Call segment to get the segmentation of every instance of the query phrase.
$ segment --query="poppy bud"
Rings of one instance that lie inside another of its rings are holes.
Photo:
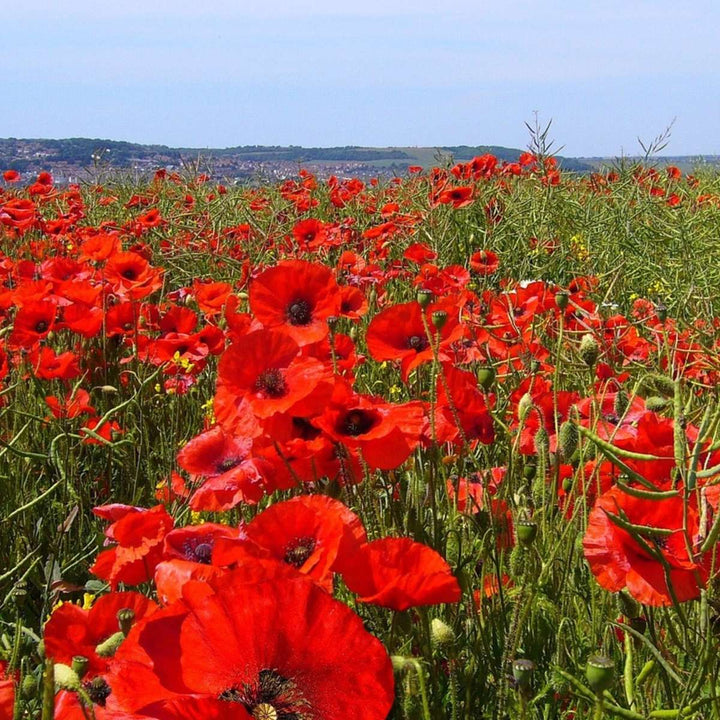
[[[564,492],[569,493],[572,489],[573,485],[573,481],[572,477],[567,477],[563,479],[562,483],[562,487]]]
[[[495,370],[491,367],[485,367],[479,369],[477,373],[478,382],[486,391],[491,388],[495,380],[496,375]]]
[[[549,451],[549,437],[547,432],[544,427],[540,427],[535,434],[534,442],[535,450],[538,455],[546,455]]]
[[[78,655],[72,657],[72,669],[77,675],[81,679],[86,674],[88,667],[89,663],[89,659],[84,656]]]
[[[398,655],[394,655],[390,657],[393,669],[394,673],[401,673],[411,665],[411,660]]]
[[[536,668],[535,664],[532,660],[526,659],[516,659],[513,663],[512,669],[514,678],[519,689],[523,691],[526,691],[530,689],[532,675]]]
[[[559,430],[558,443],[561,455],[564,460],[570,459],[577,449],[579,438],[579,433],[577,427],[574,422],[566,421],[561,426]]]
[[[537,523],[530,520],[522,520],[517,523],[517,536],[519,543],[527,547],[533,543],[537,535],[538,529]]]
[[[640,617],[642,611],[640,606],[630,595],[623,591],[621,591],[616,595],[619,610],[622,614],[631,619]]]
[[[135,611],[129,608],[122,608],[117,613],[118,624],[121,632],[126,636],[129,632],[132,625],[135,619]]]
[[[357,341],[358,335],[358,329],[356,325],[353,325],[350,329],[348,335],[349,333],[349,336],[353,342]]]
[[[117,394],[119,390],[115,387],[111,385],[104,385],[99,387],[100,392],[107,395],[113,394]]]
[[[614,664],[610,659],[605,656],[599,655],[592,655],[587,659],[586,674],[586,678],[592,690],[599,695],[605,690],[609,689],[613,683],[614,673]]]
[[[101,643],[96,646],[96,652],[98,656],[106,658],[113,657],[125,638],[125,634],[121,631],[118,631]]]
[[[64,690],[77,691],[81,688],[81,682],[77,673],[70,667],[61,663],[56,663],[54,666],[54,679],[56,687]]]
[[[535,478],[537,471],[537,466],[529,463],[524,466],[523,471],[523,477],[528,480],[532,480]]]
[[[599,357],[600,351],[599,345],[595,337],[587,332],[582,338],[580,343],[579,352],[580,357],[585,364],[589,367],[593,366]]]
[[[417,301],[423,309],[428,307],[433,298],[433,292],[427,289],[418,289],[416,296]]]
[[[659,412],[666,408],[670,405],[670,399],[664,398],[657,396],[651,396],[646,399],[646,406],[647,410],[654,412]]]
[[[537,359],[533,359],[530,363],[530,372],[531,374],[535,374],[540,371],[541,363]]]
[[[569,300],[569,293],[565,290],[559,290],[555,295],[555,301],[557,305],[560,310],[564,310],[568,306]]]
[[[20,689],[21,696],[25,699],[29,700],[37,697],[38,691],[38,684],[36,679],[31,675],[25,675],[22,681]]]
[[[628,394],[621,390],[616,393],[614,404],[614,410],[615,414],[618,418],[622,418],[627,410],[629,405],[629,399]]]
[[[525,393],[520,399],[518,403],[518,415],[520,422],[524,421],[533,404],[532,396],[528,393]]]
[[[438,618],[434,618],[431,622],[431,639],[434,647],[441,649],[450,649],[455,645],[456,639],[455,633],[450,626]]]
[[[447,321],[448,315],[446,311],[442,310],[434,310],[431,315],[431,320],[433,325],[437,330],[441,330],[445,325]]]

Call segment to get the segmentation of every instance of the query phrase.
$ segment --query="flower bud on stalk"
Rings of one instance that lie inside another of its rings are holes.
[[[592,367],[596,362],[600,353],[600,348],[598,342],[594,336],[588,333],[582,337],[580,344],[579,351],[580,358],[588,367]]]
[[[586,678],[591,688],[596,694],[600,695],[612,686],[614,675],[614,664],[610,659],[605,656],[599,655],[592,655],[587,659],[586,674]]]
[[[431,315],[431,320],[433,325],[438,331],[442,329],[445,325],[447,321],[448,315],[446,311],[442,310],[434,310]]]
[[[419,289],[416,294],[417,301],[423,309],[427,308],[431,302],[433,298],[433,294],[430,290],[424,289]]]

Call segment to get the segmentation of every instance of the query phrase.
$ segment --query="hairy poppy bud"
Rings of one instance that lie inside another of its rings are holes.
[[[432,291],[425,289],[419,289],[416,294],[417,301],[421,306],[424,309],[428,307],[433,298],[433,294]]]
[[[21,696],[25,699],[32,699],[37,697],[38,693],[38,681],[31,675],[25,675],[23,678],[20,689]]]
[[[528,393],[525,393],[520,399],[518,403],[518,416],[521,422],[524,421],[533,404],[532,396]]]
[[[434,618],[431,622],[431,639],[434,646],[439,649],[450,649],[455,645],[456,639],[455,633],[450,626],[438,618]]]
[[[663,410],[669,406],[672,402],[667,398],[663,398],[659,396],[651,396],[646,399],[646,406],[647,410],[654,412],[658,412]]]
[[[614,402],[614,413],[618,418],[622,418],[625,414],[629,406],[629,398],[626,392],[620,390],[616,394]]]
[[[99,387],[99,389],[101,393],[110,395],[111,394],[117,394],[119,390],[115,387],[111,385],[104,385]]]
[[[579,352],[580,357],[585,364],[589,367],[592,367],[596,362],[600,353],[600,347],[595,337],[587,332],[582,338],[580,343]]]
[[[96,652],[98,656],[106,658],[113,657],[125,638],[125,634],[121,631],[118,631],[101,643],[96,646]]]
[[[536,668],[535,664],[532,660],[526,659],[516,659],[513,663],[512,670],[518,689],[525,691],[530,689],[532,675]]]
[[[579,434],[578,429],[574,422],[566,421],[560,426],[558,440],[558,444],[562,459],[567,460],[572,457],[577,449],[579,440]]]
[[[478,382],[482,386],[485,391],[489,390],[492,386],[495,380],[496,375],[495,370],[491,367],[485,367],[479,369],[477,373]]]
[[[79,690],[81,687],[81,682],[77,673],[70,667],[61,663],[56,663],[54,667],[54,679],[56,687],[64,690],[75,691]]]
[[[549,452],[549,437],[547,432],[544,427],[540,427],[535,434],[534,442],[535,450],[538,455],[547,455]]]
[[[599,655],[592,655],[587,659],[586,676],[588,683],[593,691],[599,695],[605,690],[609,689],[613,683],[614,673],[614,665],[612,661],[605,656]]]
[[[412,661],[409,659],[398,655],[394,655],[390,657],[393,669],[393,671],[397,673],[401,673],[408,668]]]
[[[627,593],[621,590],[617,595],[618,608],[622,614],[631,619],[638,618],[642,613],[640,605]]]

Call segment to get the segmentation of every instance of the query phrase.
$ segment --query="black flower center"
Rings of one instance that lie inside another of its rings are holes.
[[[344,434],[356,436],[366,433],[374,426],[374,418],[367,412],[360,409],[356,409],[348,412],[341,424],[341,429]]]
[[[412,349],[418,352],[425,350],[429,344],[426,338],[420,335],[411,335],[407,340],[407,344],[408,348]]]
[[[107,698],[111,695],[111,689],[105,679],[99,676],[89,681],[83,683],[83,687],[92,702],[102,707],[105,707]]]
[[[184,542],[182,548],[185,558],[190,561],[205,564],[211,564],[212,551],[214,542],[212,537],[208,535],[194,538],[190,538]]]
[[[310,304],[306,300],[300,299],[290,304],[287,310],[287,317],[291,325],[298,326],[303,326],[309,324],[312,319]]]
[[[292,420],[293,430],[297,433],[298,437],[304,440],[312,440],[319,436],[321,431],[310,423],[306,418],[298,417],[293,417]]]
[[[279,369],[276,368],[263,371],[256,380],[254,388],[256,392],[261,393],[267,397],[276,398],[282,397],[286,392],[286,385],[282,374]]]
[[[603,416],[605,420],[614,425],[617,425],[620,421],[620,419],[617,414],[613,413],[608,413]]]
[[[274,670],[264,669],[259,672],[257,681],[253,684],[242,684],[228,688],[218,696],[219,700],[242,704],[255,720],[311,720],[310,705],[304,698],[293,681],[284,677]]]
[[[233,457],[229,457],[221,461],[216,465],[216,469],[218,473],[222,474],[238,466],[242,462],[242,458],[234,456]]]
[[[285,562],[297,568],[301,568],[312,554],[316,546],[316,539],[312,537],[308,536],[294,539],[287,545],[284,558]]]
[[[137,271],[133,268],[127,268],[121,272],[121,276],[127,280],[134,281],[137,277]]]
[[[48,322],[44,320],[40,320],[42,321],[37,322],[35,326],[35,330],[36,332],[41,334],[47,331],[48,327]]]

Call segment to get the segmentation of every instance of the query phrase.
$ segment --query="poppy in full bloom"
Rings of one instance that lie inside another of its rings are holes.
[[[106,537],[117,545],[101,552],[90,569],[93,574],[109,582],[114,589],[120,581],[130,585],[137,585],[147,581],[152,577],[155,567],[163,558],[163,541],[166,535],[173,527],[173,519],[161,504],[149,509],[120,506],[110,516],[115,521],[105,530]],[[101,508],[97,508],[93,511],[101,517],[108,517],[107,513]]]
[[[157,605],[146,597],[137,592],[118,592],[105,595],[96,600],[92,607],[88,610],[72,603],[64,603],[54,611],[44,628],[45,654],[56,662],[71,665],[74,656],[83,656],[89,660],[87,673],[91,675],[107,672],[109,659],[107,655],[98,654],[98,647],[121,629],[118,618],[118,612],[122,610],[131,611],[132,622],[136,622],[158,609]]]
[[[389,470],[397,467],[404,462],[419,443],[425,424],[423,405],[417,401],[400,404],[393,404],[363,395],[355,394],[346,383],[338,380],[330,403],[323,414],[313,419],[312,423],[323,430],[332,440],[354,450],[360,450],[369,467]]]
[[[486,250],[481,250],[472,254],[470,258],[470,267],[475,273],[482,276],[486,276],[494,274],[499,269],[499,260],[497,254],[492,251]]]
[[[16,347],[29,348],[47,337],[54,328],[57,309],[55,303],[48,300],[30,301],[18,310],[9,340],[10,347]]]
[[[295,415],[311,414],[307,410],[319,410],[332,392],[332,369],[315,358],[299,358],[299,346],[293,338],[278,330],[261,330],[246,335],[242,341],[231,346],[221,357],[218,370],[217,395],[231,407],[235,400],[247,402],[257,417],[265,418],[277,413],[288,412]]]
[[[219,425],[191,439],[178,455],[178,464],[194,478],[205,480],[191,497],[190,506],[195,510],[221,511],[230,509],[242,502],[256,504],[266,492],[265,473],[266,468],[264,462],[252,457],[252,442],[249,438],[237,437],[227,434]]]
[[[358,615],[305,578],[267,575],[264,579],[241,569],[201,583],[189,582],[183,587],[183,598],[134,627],[116,655],[109,681],[111,691],[107,708],[158,718],[167,717],[159,712],[170,703],[183,712],[201,702],[204,717],[220,717],[240,719],[355,718],[359,720],[386,720],[394,699],[394,683],[391,662],[383,645],[365,630]]]
[[[411,371],[420,364],[431,361],[433,357],[432,348],[426,327],[433,333],[432,312],[443,311],[447,313],[447,319],[439,334],[438,342],[441,359],[450,359],[443,355],[443,349],[449,344],[458,339],[462,331],[458,319],[457,304],[454,298],[448,297],[437,303],[431,303],[425,312],[417,302],[398,304],[385,309],[373,317],[367,330],[366,340],[369,353],[377,361],[391,360],[400,362],[403,380],[406,381]],[[427,322],[423,323],[423,312]]]
[[[432,548],[408,538],[384,538],[364,545],[343,568],[343,579],[350,590],[357,593],[359,602],[370,603],[397,610],[403,610],[419,606],[459,602],[461,595],[461,589],[447,562]]]
[[[263,272],[250,284],[249,301],[251,312],[267,328],[280,328],[293,338],[300,346],[321,340],[329,334],[327,319],[340,314],[341,296],[339,288],[331,270],[325,265],[298,260],[282,261]]]
[[[334,571],[367,540],[366,532],[359,518],[341,502],[322,495],[298,496],[287,501],[274,504],[258,515],[244,528],[242,540],[234,542],[222,542],[213,558],[214,564],[229,565],[235,561],[233,550],[239,545],[253,544],[258,551],[292,567],[311,578],[326,591],[332,592]]]
[[[708,578],[708,569],[704,558],[695,558],[688,552],[698,544],[700,526],[698,509],[692,503],[687,509],[687,532],[683,531],[684,512],[682,494],[654,501],[627,494],[617,487],[613,487],[598,498],[588,520],[588,526],[583,542],[585,557],[599,584],[608,591],[615,592],[625,589],[640,603],[655,606],[673,605],[674,597],[680,602],[698,598]],[[614,518],[636,526],[632,534]]]

